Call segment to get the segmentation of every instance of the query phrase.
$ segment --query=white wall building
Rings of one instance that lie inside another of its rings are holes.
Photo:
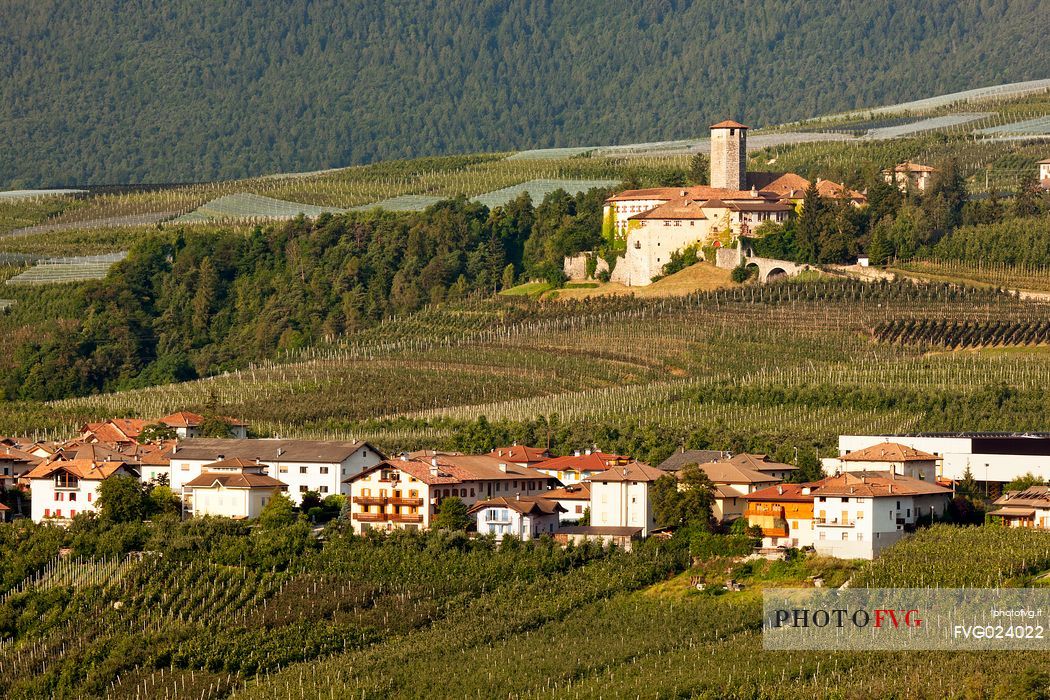
[[[936,480],[939,471],[938,467],[939,457],[921,450],[894,442],[882,442],[871,446],[844,454],[836,460],[827,460],[827,465],[833,468],[832,473],[848,472],[885,471],[901,476],[932,482]]]
[[[257,518],[272,498],[286,490],[286,485],[264,473],[265,465],[234,458],[206,464],[202,473],[184,485],[194,516],[217,516],[235,518]]]
[[[952,494],[950,490],[927,481],[897,476],[887,472],[847,472],[816,482],[814,490],[814,548],[818,554],[847,559],[871,559],[904,536],[923,517],[940,517],[945,513]]]
[[[288,495],[297,505],[305,492],[313,491],[324,497],[337,494],[350,495],[349,485],[344,480],[383,460],[383,455],[368,443],[357,441],[325,441],[262,439],[220,439],[196,438],[177,443],[170,454],[170,485],[177,492],[202,473],[206,465],[226,459],[239,459],[260,464],[265,467],[264,473],[288,485]]]
[[[558,528],[560,521],[559,515],[565,509],[556,501],[536,496],[504,497],[480,501],[470,508],[470,513],[475,515],[477,522],[477,532],[481,535],[494,535],[497,540],[501,540],[505,537],[513,537],[524,541],[538,538],[543,535],[553,535]]]
[[[429,529],[443,499],[453,497],[458,498],[469,507],[483,500],[502,497],[532,498],[544,493],[555,483],[549,476],[534,469],[484,455],[467,455],[448,453],[420,452],[417,457],[407,455],[375,464],[347,481],[351,499],[351,520],[354,531],[360,533],[370,529]]]
[[[590,449],[575,450],[573,454],[559,457],[554,457],[531,465],[536,469],[568,486],[578,484],[611,468],[624,466],[634,462],[629,456],[612,454]]]
[[[124,463],[116,461],[96,462],[89,460],[61,460],[39,465],[25,476],[30,482],[31,498],[31,516],[34,522],[49,522],[66,523],[78,514],[96,511],[98,487],[104,480],[116,475],[139,476]]]
[[[944,479],[961,480],[968,467],[976,481],[1006,483],[1030,472],[1045,480],[1050,479],[1050,434],[990,433],[956,434],[872,435],[840,435],[839,440],[840,455],[859,450],[886,441],[896,443],[932,454],[939,459],[937,476]],[[834,462],[825,459],[825,464],[834,467]]]
[[[655,527],[655,520],[649,496],[650,485],[667,473],[653,467],[637,462],[612,468],[591,477],[590,527],[639,528],[642,537],[646,537]]]

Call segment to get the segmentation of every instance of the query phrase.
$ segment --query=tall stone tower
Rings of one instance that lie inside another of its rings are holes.
[[[712,187],[739,190],[747,190],[746,159],[746,135],[748,127],[734,121],[727,120],[711,126],[711,155],[710,162],[711,172],[710,181]]]

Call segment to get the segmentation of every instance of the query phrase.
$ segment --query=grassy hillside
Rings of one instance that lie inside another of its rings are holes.
[[[1041,5],[1023,0],[844,3],[766,0],[728,9],[716,0],[578,1],[476,0],[467,3],[295,2],[278,6],[241,0],[203,5],[189,0],[80,4],[73,22],[58,0],[15,0],[0,11],[0,74],[0,186],[190,181],[324,168],[406,156],[550,146],[582,146],[697,137],[712,122],[729,115],[760,125],[900,101],[1008,81],[1044,77],[1048,49],[1033,29],[1045,19]]]

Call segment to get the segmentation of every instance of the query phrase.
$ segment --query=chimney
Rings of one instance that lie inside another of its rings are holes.
[[[499,468],[501,472],[506,473],[508,465],[504,462],[499,463]]]
[[[681,197],[685,197],[687,195],[687,191],[683,189],[683,190],[680,191],[680,195]]]
[[[408,461],[408,457],[407,453],[401,453],[400,456],[400,460],[403,461]]]
[[[778,485],[777,488],[778,493],[779,495],[783,495],[783,489],[782,485]]]
[[[802,489],[802,494],[807,495],[811,494],[811,487],[805,485]]]
[[[585,450],[585,454],[589,456],[590,455],[592,454],[592,450],[589,448]]]
[[[277,457],[279,458],[283,455],[285,451],[282,448],[278,447],[277,450]]]
[[[888,493],[892,494],[893,492],[893,484],[889,484],[888,487]]]
[[[581,455],[581,454],[580,450],[576,449],[578,450],[574,450],[574,456],[576,457],[580,457]]]
[[[516,501],[520,501],[520,492],[518,493],[516,493],[515,498]]]
[[[437,477],[438,475],[438,469],[436,465],[432,465],[429,470],[432,477]]]
[[[438,466],[438,460],[436,456],[435,456],[431,458],[430,463],[431,461],[431,466],[435,468]]]

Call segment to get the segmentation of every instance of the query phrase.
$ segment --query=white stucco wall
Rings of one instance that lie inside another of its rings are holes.
[[[633,527],[642,528],[644,536],[648,536],[649,532],[656,526],[648,496],[648,482],[593,482],[591,486],[591,526]]]

